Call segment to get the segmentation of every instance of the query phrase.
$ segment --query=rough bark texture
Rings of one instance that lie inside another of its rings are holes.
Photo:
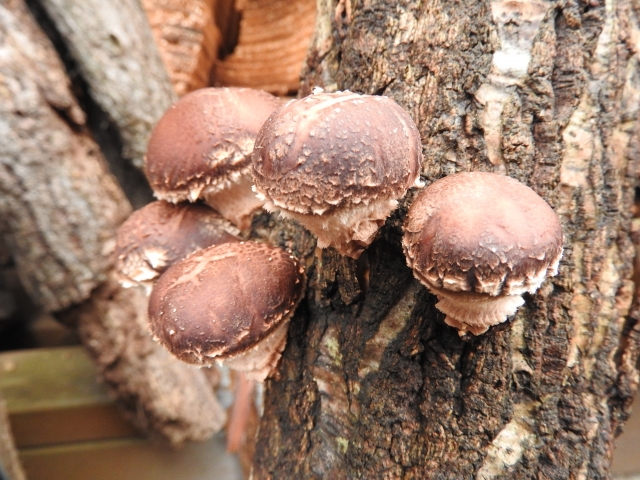
[[[72,96],[64,68],[49,41],[38,28],[21,0],[9,0],[0,5],[0,30],[2,55],[0,59],[0,133],[0,225],[7,247],[16,263],[21,281],[35,302],[48,311],[58,310],[88,297],[91,291],[102,281],[109,262],[108,249],[116,228],[130,213],[131,207],[108,170],[98,147],[86,132],[84,114]]]
[[[208,439],[223,427],[226,415],[219,403],[204,371],[178,361],[152,339],[147,324],[147,310],[148,298],[142,288],[122,289],[112,273],[107,281],[95,291],[91,298],[84,303],[64,313],[64,321],[76,324],[83,343],[95,359],[102,377],[117,399],[126,417],[140,430],[177,446],[189,440],[202,441]]]
[[[388,95],[409,110],[420,129],[425,157],[421,174],[427,182],[458,171],[482,170],[503,172],[524,182],[545,198],[562,218],[566,242],[560,273],[527,299],[513,319],[478,337],[460,338],[455,330],[446,326],[431,294],[413,278],[400,250],[401,224],[412,193],[386,223],[377,241],[368,250],[370,282],[365,292],[357,282],[355,263],[327,250],[316,260],[308,235],[290,224],[263,216],[254,221],[254,235],[288,246],[307,261],[309,282],[306,298],[291,323],[289,342],[276,375],[266,383],[266,399],[254,461],[253,478],[580,479],[608,478],[614,438],[626,417],[637,383],[640,305],[633,302],[631,212],[640,169],[640,37],[639,8],[629,0],[446,2],[319,0],[315,35],[303,80],[305,94],[314,86]]]
[[[139,1],[115,0],[106,2],[101,0],[39,0],[55,25],[88,85],[91,96],[110,117],[118,129],[123,142],[123,155],[137,166],[142,169],[148,138],[156,122],[175,100],[170,80],[161,60],[147,19]]]

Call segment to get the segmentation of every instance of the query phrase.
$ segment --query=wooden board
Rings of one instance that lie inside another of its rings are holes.
[[[98,382],[96,366],[82,347],[76,346],[6,352],[0,353],[0,389],[5,397],[14,436],[17,447],[58,444],[66,442],[139,436],[119,414],[103,385]]]

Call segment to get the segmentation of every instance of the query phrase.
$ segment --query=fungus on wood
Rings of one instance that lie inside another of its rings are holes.
[[[239,88],[205,88],[187,94],[166,111],[153,130],[148,146],[145,169],[146,175],[157,198],[172,202],[203,200],[222,215],[243,230],[249,226],[251,212],[260,207],[262,202],[257,199],[251,188],[250,157],[258,131],[270,114],[282,104],[279,99],[263,91]]]
[[[278,247],[252,242],[242,242],[218,245],[199,251],[170,267],[158,280],[152,291],[149,302],[149,320],[152,333],[173,355],[187,363],[198,365],[209,365],[219,361],[235,370],[246,372],[248,378],[263,382],[277,362],[286,343],[287,325],[304,293],[305,285],[305,272],[296,258]]]
[[[171,265],[192,253],[210,246],[224,243],[241,241],[238,237],[239,230],[206,205],[184,203],[176,205],[162,201],[155,201],[136,211],[120,226],[116,239],[115,256],[115,266],[120,283],[125,287],[143,285],[150,291],[155,279]]]
[[[420,193],[407,214],[403,244],[407,262],[420,282],[439,298],[436,308],[446,314],[445,323],[459,329],[460,336],[468,332],[477,335],[485,332],[489,327],[503,322],[524,303],[523,293],[535,293],[546,277],[556,276],[563,249],[563,235],[560,220],[550,206],[530,188],[514,179],[499,174],[482,172],[465,172],[445,177],[436,181]]]
[[[270,211],[279,210],[282,217],[295,219],[318,237],[318,248],[333,246],[343,255],[357,258],[373,240],[378,230],[410,187],[419,185],[419,170],[422,157],[419,132],[409,114],[392,100],[386,97],[362,95],[346,91],[334,93],[316,93],[299,100],[290,101],[271,115],[258,134],[252,160],[254,180],[258,192],[266,201],[264,208]]]

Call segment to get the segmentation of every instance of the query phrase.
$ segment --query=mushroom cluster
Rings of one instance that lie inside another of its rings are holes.
[[[318,237],[318,248],[333,246],[341,254],[357,258],[373,240],[378,230],[410,187],[420,185],[419,177],[422,155],[419,133],[409,114],[392,100],[386,97],[356,94],[346,91],[334,93],[317,93],[301,99],[288,102],[271,115],[258,134],[253,153],[253,173],[256,190],[265,201],[264,208],[270,211],[279,210],[282,217],[293,218]]]
[[[459,329],[461,336],[468,332],[478,336],[491,326],[503,322],[524,303],[522,294],[535,292],[547,276],[556,275],[563,248],[562,227],[558,217],[548,204],[530,188],[514,179],[503,175],[480,172],[466,172],[445,177],[435,182],[421,192],[409,210],[404,227],[403,245],[407,261],[417,279],[438,297],[437,308],[446,314],[445,323]]]
[[[247,377],[263,381],[284,347],[288,321],[304,290],[304,273],[296,258],[277,247],[239,241],[241,232],[226,219],[243,228],[249,227],[249,214],[261,205],[251,187],[249,164],[255,138],[264,121],[281,103],[279,99],[265,92],[242,88],[203,88],[184,96],[166,112],[153,130],[146,157],[146,174],[155,195],[160,199],[135,212],[119,229],[116,245],[116,268],[123,286],[144,285],[150,291],[149,320],[152,333],[174,355],[184,361],[201,365],[212,364],[214,357],[233,369],[250,372]],[[169,318],[177,323],[170,328],[160,325]],[[209,314],[210,324],[205,327],[201,316]],[[195,203],[199,199],[205,200],[207,204]]]

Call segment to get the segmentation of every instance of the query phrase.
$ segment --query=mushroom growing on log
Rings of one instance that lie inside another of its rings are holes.
[[[144,285],[149,292],[156,278],[170,266],[194,252],[213,245],[239,241],[237,229],[212,209],[202,204],[181,204],[175,205],[161,200],[149,204],[133,213],[119,228],[116,240],[115,257],[115,268],[119,275],[119,282],[125,287]]]
[[[260,207],[262,203],[253,192],[250,171],[250,158],[256,136],[265,120],[281,103],[280,99],[262,91],[239,88],[207,88],[194,91],[184,96],[164,114],[154,129],[149,141],[145,167],[146,175],[157,198],[172,202],[203,200],[222,215],[243,230],[249,226],[251,212]]]
[[[440,300],[435,306],[446,315],[445,322],[459,330],[460,335],[470,332],[475,335],[483,334],[489,327],[503,322],[524,303],[522,293],[535,293],[547,276],[556,276],[563,249],[562,227],[558,217],[548,204],[530,188],[514,179],[500,174],[480,172],[464,172],[442,178],[422,191],[409,209],[404,228],[403,245],[408,265],[413,269],[414,275]]]
[[[386,97],[362,95],[346,91],[334,93],[317,93],[301,99],[290,101],[271,115],[258,134],[252,158],[253,173],[256,190],[266,202],[264,208],[269,211],[279,210],[282,216],[296,220],[318,237],[318,248],[333,246],[343,255],[357,258],[373,240],[378,230],[410,187],[420,185],[419,170],[422,157],[419,133],[409,114],[392,100]]]

